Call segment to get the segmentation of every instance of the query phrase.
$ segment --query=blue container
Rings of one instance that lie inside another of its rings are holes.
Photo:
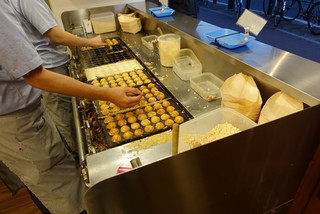
[[[216,31],[210,32],[203,34],[212,42],[218,44],[229,49],[232,49],[240,47],[245,45],[249,42],[256,39],[255,38],[255,37],[249,35],[248,40],[244,41],[245,35],[236,31],[224,28]]]
[[[149,8],[149,9],[153,15],[154,14],[157,17],[162,17],[171,16],[175,10],[168,7],[164,7],[164,11],[162,13],[161,10],[162,12],[162,7],[157,7],[153,8]]]

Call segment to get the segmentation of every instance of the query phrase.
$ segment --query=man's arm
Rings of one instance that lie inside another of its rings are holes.
[[[79,37],[63,30],[60,27],[56,26],[47,31],[45,34],[52,41],[58,44],[75,47],[93,47],[104,46],[108,44],[99,36],[93,37],[95,38],[90,39]]]
[[[94,86],[76,80],[70,77],[52,72],[47,70],[41,66],[29,72],[28,74],[24,75],[24,79],[32,86],[46,91],[58,93],[67,95],[92,99],[101,100],[107,100],[112,102],[118,106],[124,108],[133,106],[139,103],[141,98],[142,94],[138,89],[126,87],[106,88]]]

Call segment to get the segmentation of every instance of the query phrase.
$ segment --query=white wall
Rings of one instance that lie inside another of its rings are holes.
[[[61,14],[66,11],[69,11],[81,9],[95,8],[96,7],[109,6],[121,4],[145,1],[146,0],[49,0],[50,3],[54,14],[57,20],[59,25],[63,28],[63,26],[61,18]]]

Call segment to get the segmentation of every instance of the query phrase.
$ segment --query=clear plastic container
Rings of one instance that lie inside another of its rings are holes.
[[[180,125],[179,134],[179,141],[178,152],[182,152],[190,149],[189,145],[183,142],[183,137],[187,135],[205,135],[217,125],[222,124],[227,122],[231,124],[242,131],[255,127],[257,124],[251,120],[240,113],[232,109],[226,108],[220,108],[207,113],[206,113],[184,123]]]
[[[90,18],[93,29],[95,34],[99,34],[104,33],[116,31],[115,17],[113,12],[104,12],[102,13],[95,13],[90,15]]]
[[[148,49],[152,50],[154,49],[156,42],[157,44],[157,38],[159,38],[155,35],[148,35],[150,36],[146,36],[141,38],[142,44],[148,48]]]
[[[207,101],[210,101],[218,99],[221,97],[220,92],[220,87],[221,87],[223,83],[224,82],[211,73],[204,73],[190,79],[190,84],[193,90],[197,92],[201,97]]]
[[[201,74],[202,70],[202,65],[191,49],[187,48],[179,50],[174,56],[173,54],[173,71],[183,80],[189,80],[190,78],[195,76]]]
[[[160,62],[162,66],[168,67],[172,67],[173,65],[173,55],[180,50],[181,46],[181,36],[176,34],[164,34],[160,36],[159,35],[158,40],[159,48]]]

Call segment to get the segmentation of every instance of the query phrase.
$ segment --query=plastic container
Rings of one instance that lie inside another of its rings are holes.
[[[180,50],[181,44],[181,36],[180,36],[176,34],[165,34],[158,37],[159,50],[160,60],[161,65],[167,67],[172,67],[173,65],[173,55]]]
[[[190,79],[190,84],[193,90],[195,90],[201,97],[207,101],[210,101],[218,99],[221,97],[220,92],[220,87],[221,87],[223,83],[224,82],[211,73],[204,73]]]
[[[140,18],[135,17],[135,14],[133,13],[131,14],[118,14],[118,18],[122,31],[130,33],[135,34],[140,31],[141,31],[142,27]]]
[[[91,14],[90,17],[91,23],[95,34],[99,34],[104,33],[116,31],[115,17],[113,12],[103,12],[103,13],[99,13]]]
[[[156,44],[158,40],[156,39],[159,38],[155,35],[148,35],[150,36],[146,36],[141,38],[142,44],[148,48],[148,49],[153,50],[155,46],[155,42]]]
[[[178,152],[182,152],[191,149],[188,145],[183,142],[183,136],[192,134],[201,135],[206,134],[218,124],[222,124],[227,122],[238,128],[242,131],[255,127],[257,124],[237,111],[227,108],[219,108],[188,121],[180,125],[179,134],[179,141]]]
[[[162,17],[171,16],[175,10],[171,8],[167,7],[164,7],[164,9],[161,7],[154,7],[156,8],[151,8],[149,9],[153,15],[154,14],[157,17]]]
[[[245,45],[249,42],[255,40],[255,37],[251,36],[248,36],[248,40],[244,41],[245,37],[246,36],[242,33],[239,33],[235,34],[219,38],[216,38],[216,42],[220,45],[229,49],[232,49],[244,46]]]
[[[237,33],[237,31],[232,30],[225,28],[224,28],[210,32],[204,33],[204,34],[211,42],[215,43],[216,38],[227,35],[235,33]]]
[[[192,77],[199,75],[202,71],[202,65],[191,49],[185,48],[187,49],[182,49],[177,52],[173,56],[173,71],[183,80],[188,80]]]

